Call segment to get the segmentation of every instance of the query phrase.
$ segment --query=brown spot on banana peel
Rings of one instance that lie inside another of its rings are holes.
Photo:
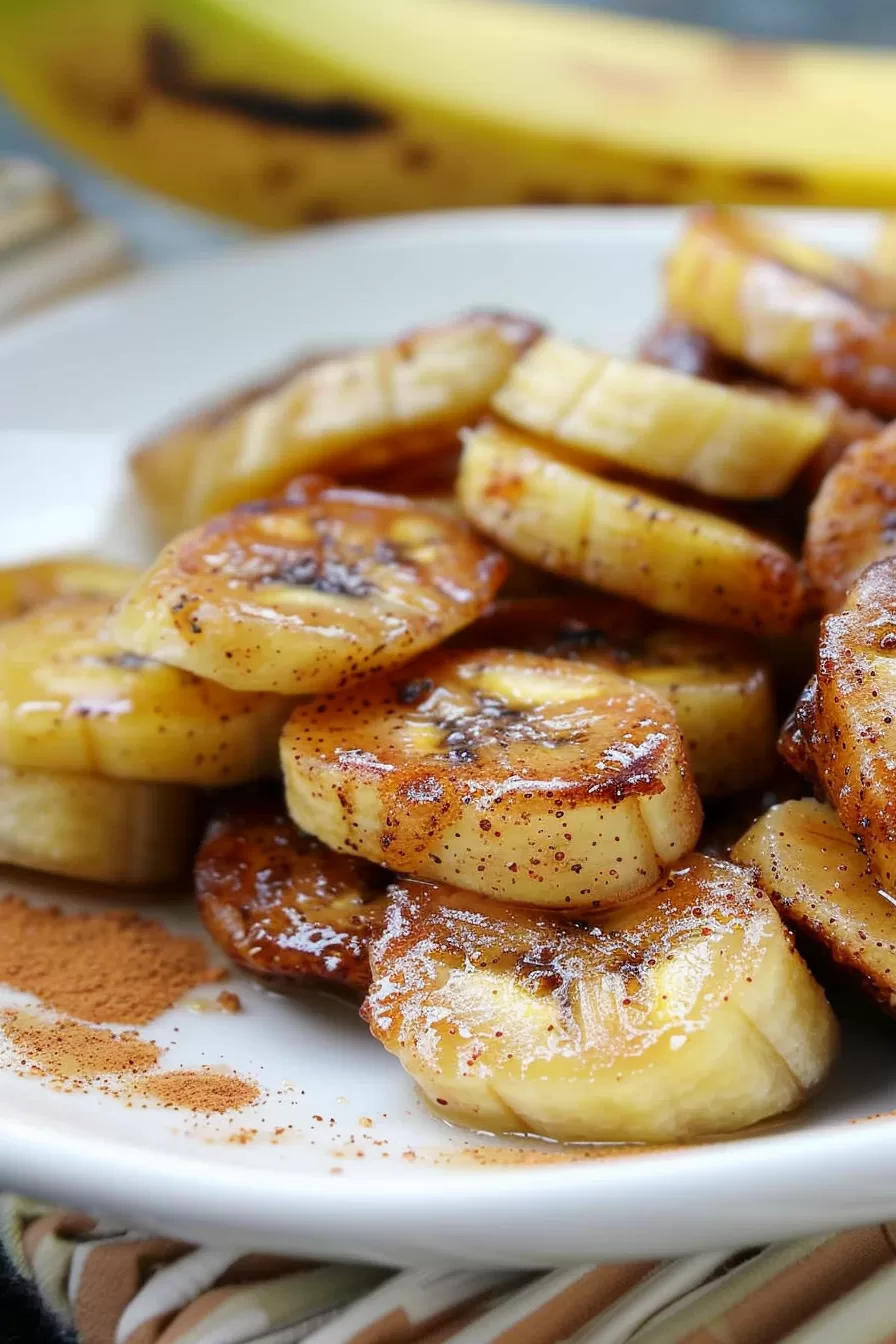
[[[342,139],[379,133],[394,128],[394,117],[384,109],[348,95],[304,96],[222,82],[204,82],[192,72],[190,50],[182,39],[164,27],[154,26],[145,31],[143,43],[143,66],[147,85],[158,93],[189,104],[208,107],[243,117],[259,125]]]

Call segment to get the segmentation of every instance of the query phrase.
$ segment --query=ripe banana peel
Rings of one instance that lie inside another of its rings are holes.
[[[492,0],[0,0],[0,85],[34,122],[107,168],[206,210],[263,226],[288,227],[355,215],[481,204],[723,201],[855,205],[896,205],[896,106],[892,98],[896,55],[747,43],[697,29]]]

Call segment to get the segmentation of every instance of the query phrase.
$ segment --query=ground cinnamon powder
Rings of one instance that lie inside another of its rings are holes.
[[[188,1109],[195,1112],[216,1113],[240,1109],[253,1103],[261,1093],[255,1082],[232,1073],[218,1073],[207,1070],[177,1070],[155,1075],[142,1084],[140,1090],[170,1108]]]
[[[91,1079],[99,1076],[146,1073],[155,1067],[162,1052],[154,1042],[141,1039],[134,1031],[119,1033],[67,1019],[49,1021],[22,1012],[6,1011],[0,1019],[3,1032],[33,1071],[58,1081],[73,1079]]]
[[[192,987],[224,979],[227,971],[209,965],[203,944],[197,939],[175,935],[163,926],[129,911],[66,914],[57,908],[31,906],[16,895],[0,898],[0,982],[38,996],[47,1006],[90,1022],[143,1025],[160,1015]]]

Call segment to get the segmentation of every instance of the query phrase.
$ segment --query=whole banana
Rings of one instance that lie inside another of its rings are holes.
[[[896,202],[896,169],[889,123],[894,56],[797,47],[766,48],[695,29],[487,0],[106,0],[5,0],[0,7],[0,83],[35,122],[108,168],[212,212],[266,226],[289,227],[353,215],[485,204],[718,200],[879,206]]]

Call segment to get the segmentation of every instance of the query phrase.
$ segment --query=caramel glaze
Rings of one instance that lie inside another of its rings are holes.
[[[359,859],[334,853],[295,826],[285,811],[279,789],[243,791],[216,808],[195,862],[195,888],[200,916],[213,939],[238,966],[281,987],[297,983],[318,983],[362,995],[370,981],[368,946],[383,923],[389,872]]]

